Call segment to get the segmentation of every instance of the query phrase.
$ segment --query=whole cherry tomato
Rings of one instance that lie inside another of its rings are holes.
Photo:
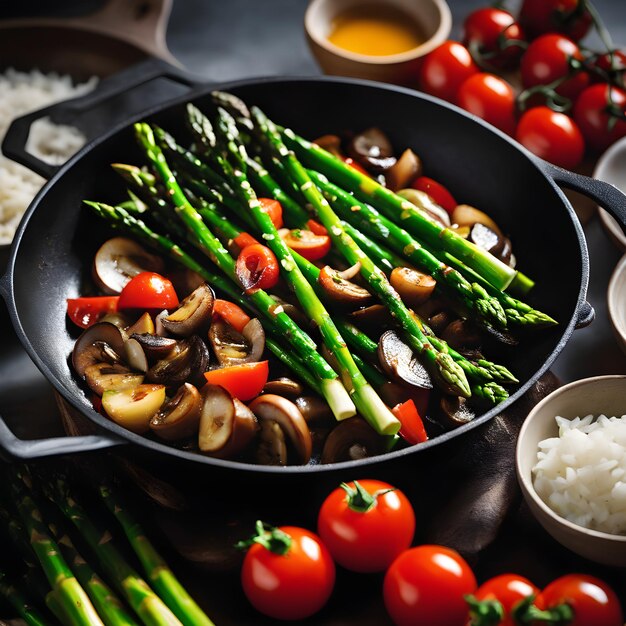
[[[498,69],[511,69],[517,65],[524,49],[521,45],[514,45],[513,42],[517,41],[524,42],[524,33],[515,19],[509,12],[497,8],[485,7],[472,12],[464,21],[463,30],[463,43],[472,53],[480,56],[479,63]]]
[[[572,69],[571,59],[582,61],[583,57],[577,44],[562,35],[552,33],[541,36],[531,43],[521,59],[521,72],[522,82],[525,88],[533,87],[539,85],[547,85],[561,79],[565,79],[554,89],[557,93],[573,101],[589,83],[589,76],[585,71]],[[571,74],[570,78],[565,77]]]
[[[520,22],[530,36],[535,37],[548,32],[555,32],[564,34],[576,41],[580,40],[588,31],[592,21],[591,16],[585,5],[584,0],[524,0],[520,12]]]
[[[609,84],[597,84],[589,87],[581,93],[574,108],[573,116],[588,143],[596,150],[601,151],[622,137],[626,135],[626,91],[617,87],[609,88]]]
[[[237,257],[236,266],[236,274],[247,294],[261,289],[268,289],[273,287],[277,284],[280,273],[278,262],[273,252],[267,247],[261,244],[257,243],[245,246]]]
[[[514,134],[516,124],[515,113],[515,95],[513,89],[509,83],[493,74],[485,73],[478,73],[470,77],[460,85],[457,95],[457,102],[460,107],[477,116],[510,135]]]
[[[519,142],[536,155],[556,165],[569,169],[575,168],[582,160],[584,153],[585,145],[582,133],[574,121],[564,114],[553,111],[547,107],[542,106],[530,109],[523,114],[519,120],[515,136]]]
[[[127,309],[131,308],[144,309],[169,309],[177,306],[179,302],[174,288],[170,280],[154,272],[141,272],[132,278],[121,291],[118,302],[118,309]]]
[[[263,212],[267,213],[276,229],[282,228],[283,224],[283,216],[282,205],[277,200],[270,198],[258,198]]]
[[[570,626],[624,626],[624,617],[620,603],[614,591],[604,582],[591,576],[580,574],[569,574],[553,581],[539,594],[536,600],[537,607],[544,610],[553,610],[562,605],[566,605],[573,610],[573,618],[569,621],[562,621]]]
[[[408,550],[399,555],[389,568],[385,576],[383,587],[384,600],[387,611],[397,626],[465,626],[467,614],[467,605],[464,597],[476,590],[476,578],[466,561],[455,551],[442,546],[430,545],[422,545]]]
[[[452,195],[445,186],[431,178],[424,176],[420,176],[411,183],[411,187],[428,194],[432,199],[432,200],[451,214],[458,204]]]
[[[599,79],[595,82],[607,82],[607,80],[613,84],[626,89],[626,50],[615,49],[597,57],[593,63],[595,67],[605,73],[604,79]]]
[[[257,522],[256,534],[250,541],[240,543],[239,547],[249,547],[242,566],[241,579],[244,593],[253,606],[259,611],[275,619],[288,620],[301,620],[314,614],[326,604],[332,592],[335,580],[335,566],[327,549],[315,534],[301,528],[288,526],[277,528],[266,527],[261,522]]]
[[[470,615],[476,614],[479,606],[485,606],[489,603],[499,604],[503,615],[497,626],[518,626],[514,614],[515,608],[523,608],[521,604],[526,600],[536,597],[540,590],[530,581],[524,577],[516,574],[502,574],[483,583],[468,601],[471,607]]]
[[[330,552],[335,561],[347,569],[358,572],[373,572],[384,571],[402,551],[409,547],[413,539],[415,527],[415,516],[411,504],[403,493],[384,482],[366,479],[348,484],[344,483],[327,497],[321,506],[318,517],[318,533]]]
[[[467,48],[458,42],[452,41],[446,41],[424,58],[420,72],[419,81],[422,90],[430,94],[451,102],[455,102],[457,91],[463,81],[473,74],[477,73],[479,69]]]

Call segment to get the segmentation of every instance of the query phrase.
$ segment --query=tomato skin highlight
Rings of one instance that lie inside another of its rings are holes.
[[[411,187],[428,194],[432,199],[432,200],[451,214],[458,204],[455,199],[445,186],[433,179],[425,176],[420,176],[411,183]]]
[[[229,324],[239,332],[242,332],[244,328],[251,319],[239,306],[229,301],[220,299],[215,299],[213,309],[213,315],[217,315]]]
[[[477,586],[475,576],[466,561],[455,551],[442,546],[430,545],[422,545],[405,551],[397,557],[388,570],[384,579],[383,592],[386,609],[396,626],[466,626],[467,608],[464,596],[473,593]]]
[[[397,405],[392,409],[392,413],[399,419],[402,425],[398,434],[410,444],[413,445],[424,442],[428,440],[428,436],[425,429],[424,424],[413,399],[410,399],[405,402]]]
[[[365,479],[357,481],[369,494],[390,489],[394,490],[378,495],[373,507],[364,512],[356,511],[349,507],[347,494],[344,489],[338,488],[331,492],[323,502],[318,515],[318,533],[335,561],[346,569],[357,572],[383,572],[401,552],[410,546],[415,532],[415,516],[412,506],[404,494],[387,483],[376,480]],[[354,488],[353,482],[348,486]]]
[[[268,360],[225,367],[205,372],[204,376],[208,383],[222,386],[234,397],[243,402],[251,400],[260,394],[267,381],[269,373]]]
[[[523,114],[519,121],[515,137],[519,142],[536,155],[554,164],[567,169],[573,169],[580,164],[584,155],[585,145],[583,135],[574,121],[564,114],[555,112],[547,107],[541,106],[530,109]]]
[[[536,597],[536,605],[543,610],[549,609],[560,604],[568,603],[574,610],[574,618],[567,626],[622,626],[624,622],[624,617],[619,599],[609,585],[594,577],[582,574],[568,574],[553,581]]]
[[[269,289],[273,287],[277,284],[280,274],[278,263],[275,255],[268,247],[258,243],[246,246],[242,249],[236,260],[236,273],[239,280],[245,291],[249,294],[261,289]]]
[[[476,600],[481,601],[496,600],[501,604],[504,611],[504,619],[499,622],[498,626],[517,626],[511,613],[520,602],[530,596],[537,596],[540,590],[529,580],[517,574],[502,574],[486,581],[479,587],[473,595]]]
[[[256,610],[274,619],[287,620],[302,620],[319,611],[327,602],[333,590],[335,579],[335,566],[327,549],[315,534],[297,527],[285,526],[278,528],[293,539],[287,555],[275,554],[259,544],[252,545],[245,556],[241,574],[242,587],[246,596]]]
[[[118,309],[170,309],[178,306],[179,301],[174,288],[170,280],[154,272],[143,272],[133,277],[126,285],[120,294],[118,304]]]
[[[283,228],[279,234],[287,246],[308,260],[313,261],[323,258],[330,251],[331,245],[331,238],[327,235],[318,235],[309,230],[299,229],[288,230]]]
[[[84,297],[67,299],[67,314],[73,323],[81,328],[87,328],[100,320],[105,314],[117,311],[118,307],[119,296],[98,296],[94,297]]]
[[[279,229],[283,227],[283,211],[282,206],[276,199],[260,197],[258,200],[261,206],[261,210],[269,216],[275,228]]]

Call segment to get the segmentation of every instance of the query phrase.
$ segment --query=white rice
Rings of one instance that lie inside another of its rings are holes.
[[[535,490],[545,503],[560,516],[580,526],[612,534],[626,535],[626,415],[611,418],[601,415],[596,421],[591,414],[582,419],[578,417],[572,420],[556,417],[559,428],[559,437],[550,438],[539,442],[538,461],[533,470]]]
[[[83,95],[94,88],[98,78],[93,77],[84,83],[73,85],[70,76],[53,73],[44,74],[37,70],[25,73],[8,68],[0,77],[0,141],[4,136],[12,120],[29,112],[49,105],[55,102]],[[0,244],[7,244],[11,242],[16,228],[24,212],[37,192],[45,182],[43,178],[0,154]],[[49,119],[40,119],[32,125],[27,145],[29,152],[50,163],[57,164],[63,163],[85,143],[85,137],[74,127],[53,124]]]

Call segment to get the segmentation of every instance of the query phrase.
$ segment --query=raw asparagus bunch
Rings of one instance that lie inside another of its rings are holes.
[[[0,570],[0,596],[8,603],[12,606],[18,616],[24,620],[28,626],[48,626],[50,622],[31,602],[22,590],[9,580],[9,577],[6,572]]]

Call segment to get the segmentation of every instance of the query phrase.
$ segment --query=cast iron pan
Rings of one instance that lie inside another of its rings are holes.
[[[173,68],[168,68],[169,77],[189,84],[190,92],[139,114],[123,110],[124,121],[90,144],[56,172],[23,153],[23,142],[33,115],[15,121],[2,146],[7,155],[52,178],[32,204],[15,237],[8,269],[0,285],[17,333],[32,359],[57,390],[105,433],[98,436],[20,442],[0,421],[0,444],[10,455],[26,458],[97,449],[124,443],[135,444],[130,453],[161,462],[190,467],[245,477],[279,475],[297,477],[335,471],[344,472],[391,460],[399,461],[439,447],[492,418],[524,394],[560,353],[574,329],[592,322],[593,310],[585,300],[588,280],[588,255],[582,229],[559,184],[581,191],[609,209],[623,225],[626,221],[626,198],[612,186],[561,170],[531,156],[506,136],[448,104],[406,89],[364,81],[332,78],[268,78],[216,85],[194,83]],[[107,235],[101,223],[80,205],[85,197],[113,202],[123,196],[123,186],[108,166],[113,161],[143,162],[133,137],[132,122],[146,118],[177,134],[184,134],[184,104],[191,99],[202,108],[210,107],[210,92],[216,88],[232,91],[249,103],[261,106],[270,116],[307,137],[377,124],[386,130],[397,147],[410,146],[425,158],[433,177],[444,180],[455,196],[486,211],[512,236],[515,252],[525,272],[538,281],[529,301],[559,320],[559,327],[526,338],[521,347],[498,354],[522,381],[507,401],[472,422],[421,445],[369,459],[326,466],[317,465],[276,468],[215,459],[183,451],[127,431],[94,411],[67,363],[76,336],[65,317],[65,298],[79,296],[83,279],[87,279],[94,252]],[[80,127],[82,109],[97,107],[96,94],[72,103]]]

